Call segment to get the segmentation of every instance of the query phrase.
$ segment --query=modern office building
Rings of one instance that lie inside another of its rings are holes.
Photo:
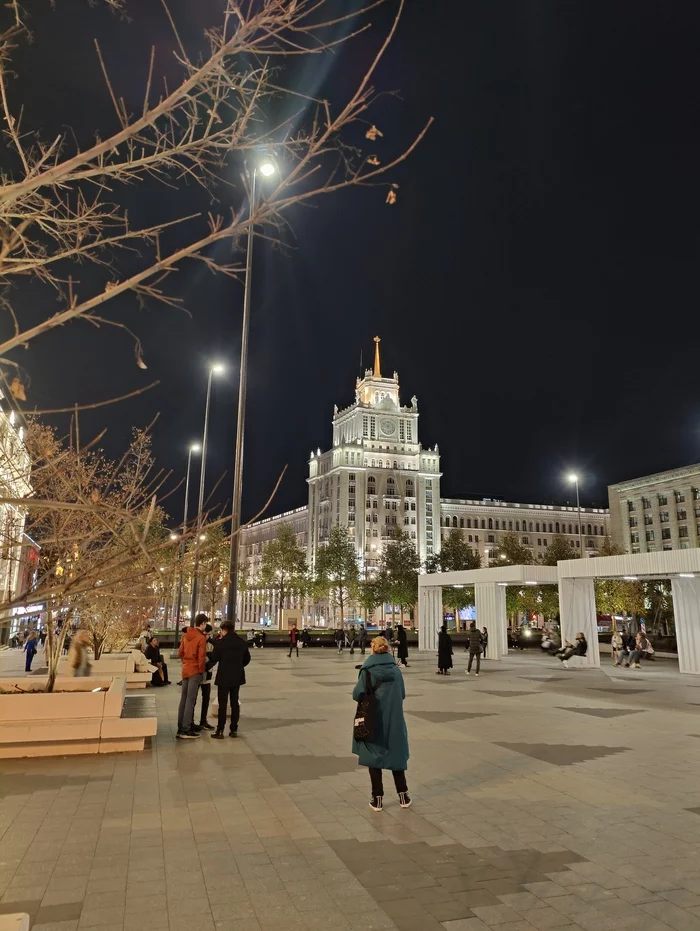
[[[700,546],[700,463],[622,482],[609,486],[609,499],[612,540],[630,553],[638,553],[690,548]]]

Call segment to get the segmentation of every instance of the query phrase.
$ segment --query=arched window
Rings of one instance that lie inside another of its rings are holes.
[[[530,522],[529,525],[529,531],[532,532],[533,532],[533,522]]]
[[[509,531],[512,531],[513,529],[513,522],[511,519],[508,523],[508,527]]]
[[[553,531],[553,526],[551,522],[549,524],[549,532],[552,533]]]
[[[372,469],[373,468],[375,468],[376,464],[374,458],[371,462]]]
[[[397,469],[398,467],[398,465],[396,460],[394,460],[393,465],[394,469]]]
[[[518,521],[516,521],[515,526],[516,532],[519,532],[520,530],[520,522]]]
[[[393,486],[395,483],[395,479],[391,476],[390,475],[387,479],[387,485],[389,486]]]
[[[591,526],[589,523],[587,526],[588,534],[590,535],[592,533]]]
[[[488,520],[488,529],[491,530],[493,529],[493,520],[494,519],[490,518]]]
[[[568,530],[569,534],[572,534],[573,532],[572,526],[570,523],[568,526]]]
[[[605,535],[605,530],[603,526],[601,526],[600,529],[600,535]]]
[[[495,524],[495,529],[498,530],[500,529],[500,523],[499,519],[496,519]]]
[[[453,516],[452,520],[452,524],[453,528],[457,528],[458,524],[457,523],[457,517],[455,516]]]
[[[461,529],[464,529],[464,518],[460,518],[459,524]]]
[[[470,530],[472,526],[472,522],[471,518],[468,518],[467,521],[467,526]]]
[[[555,526],[556,528],[556,532],[557,534],[560,533],[560,526],[559,522],[556,522]]]
[[[538,522],[536,522],[536,532],[540,532],[540,523]]]
[[[598,535],[598,529],[597,525],[594,525],[593,527],[593,531],[594,535]],[[590,525],[589,526],[590,528]]]
[[[481,529],[486,529],[486,524],[485,519],[481,519]]]

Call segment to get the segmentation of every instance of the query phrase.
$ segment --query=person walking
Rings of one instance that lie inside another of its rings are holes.
[[[480,676],[480,664],[482,648],[482,635],[476,626],[476,622],[472,621],[469,629],[467,633],[467,646],[469,654],[469,660],[466,674],[470,675],[473,662],[476,657],[476,676]]]
[[[401,808],[408,808],[412,803],[406,780],[406,772],[409,755],[408,737],[403,708],[405,689],[403,679],[390,653],[389,644],[384,637],[378,636],[371,642],[371,655],[363,662],[352,696],[356,702],[368,688],[374,690],[377,711],[375,719],[376,730],[371,741],[359,741],[353,736],[352,751],[358,758],[359,765],[369,768],[372,794],[369,805],[374,812],[382,812],[384,796],[382,770],[391,770]]]
[[[342,653],[345,639],[345,634],[342,627],[339,626],[336,630],[334,637],[338,648],[338,654]]]
[[[178,722],[177,739],[191,739],[198,738],[199,734],[194,725],[194,711],[199,687],[203,680],[206,667],[206,637],[204,631],[207,621],[206,615],[200,614],[195,617],[195,625],[187,627],[181,639],[178,654],[182,662],[182,678],[181,693],[178,714]]]
[[[617,661],[618,653],[622,650],[623,642],[621,634],[617,630],[613,632],[611,639],[611,657],[614,665],[619,665],[619,662]]]
[[[350,655],[354,655],[356,637],[356,633],[354,625],[351,625],[348,631],[347,639],[350,650]]]
[[[453,652],[453,647],[452,640],[447,631],[447,627],[444,622],[438,635],[438,669],[437,674],[442,675],[450,675],[449,671],[453,666],[452,656]]]
[[[488,632],[486,627],[482,627],[482,649],[484,661],[486,658],[487,654],[488,636]]]
[[[301,634],[300,638],[302,643],[302,647],[305,649],[310,647],[311,643],[311,636],[308,628],[304,628]]]
[[[368,640],[367,632],[364,624],[361,624],[359,630],[358,639],[361,655],[365,655],[366,648]]]
[[[90,638],[88,632],[80,629],[72,639],[68,655],[68,666],[70,670],[70,674],[75,677],[86,677],[90,676],[91,666],[88,655],[88,646]]]
[[[289,632],[290,642],[290,647],[288,657],[291,658],[293,649],[296,649],[296,656],[299,657],[299,632],[295,623],[292,627]]]
[[[30,673],[33,659],[37,651],[37,636],[35,631],[31,631],[26,639],[24,646],[24,650],[26,654],[25,665],[25,672]]]
[[[396,642],[397,649],[398,665],[402,665],[408,669],[409,664],[407,663],[408,658],[407,635],[403,625],[397,625],[397,629],[396,633],[397,637]]]
[[[215,681],[218,692],[218,716],[217,729],[210,737],[223,740],[228,707],[230,703],[230,737],[237,738],[240,711],[239,700],[239,688],[245,684],[245,668],[249,663],[251,658],[248,644],[237,634],[231,621],[224,621],[221,626],[221,636],[214,644],[214,648],[207,662],[207,668],[211,669],[214,665],[218,666]]]

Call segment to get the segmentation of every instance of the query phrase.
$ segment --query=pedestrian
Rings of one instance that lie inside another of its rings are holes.
[[[621,634],[617,631],[614,631],[611,638],[611,657],[614,665],[620,665],[617,661],[617,655],[622,649],[623,643]]]
[[[361,624],[359,629],[358,640],[360,647],[361,655],[365,655],[366,648],[368,639],[367,632],[364,624]]]
[[[396,632],[396,642],[398,659],[397,664],[408,668],[408,658],[407,635],[403,625],[398,624]]]
[[[256,649],[262,649],[262,633],[259,631],[255,631],[253,639],[253,644]]]
[[[182,661],[182,678],[181,693],[178,714],[178,722],[177,739],[191,739],[198,738],[199,734],[194,725],[194,711],[199,687],[203,680],[206,666],[206,639],[204,631],[208,619],[206,615],[200,614],[195,617],[194,626],[187,627],[180,643],[178,655]]]
[[[239,700],[239,688],[245,684],[245,668],[249,663],[251,658],[248,644],[237,634],[231,621],[224,621],[221,626],[221,637],[215,642],[213,650],[207,662],[208,670],[217,665],[215,682],[218,692],[218,716],[217,729],[210,737],[223,740],[228,707],[230,702],[230,726],[229,737],[237,738],[240,711]]]
[[[583,632],[579,632],[576,636],[574,645],[568,642],[558,651],[554,654],[562,663],[565,668],[569,668],[568,661],[572,656],[586,656],[587,650],[587,642]]]
[[[480,664],[482,648],[482,635],[476,626],[476,622],[472,621],[467,632],[467,646],[469,654],[469,660],[466,674],[470,676],[473,661],[476,657],[476,676],[480,676]]]
[[[261,631],[260,638],[260,647],[262,650],[265,646],[266,640],[266,633],[264,629]]]
[[[449,671],[453,666],[452,656],[453,652],[453,647],[452,640],[447,631],[447,627],[444,622],[438,635],[438,670],[437,674],[446,675],[450,675]]]
[[[25,672],[30,673],[33,659],[37,651],[37,636],[35,631],[31,631],[27,637],[24,646],[24,650],[26,654],[25,668]]]
[[[345,636],[343,629],[340,625],[336,631],[334,637],[336,643],[338,648],[338,654],[342,653],[343,648],[344,644]]]
[[[254,644],[255,635],[255,631],[251,628],[247,633],[246,635],[246,639],[248,643],[249,647]]]
[[[290,643],[290,647],[288,657],[291,658],[293,650],[296,650],[296,656],[299,657],[299,632],[295,623],[292,627],[289,633]]]
[[[311,641],[311,636],[308,628],[304,628],[301,635],[301,639],[302,647],[306,648],[310,647]]]
[[[205,669],[203,680],[200,686],[200,690],[202,698],[200,713],[200,721],[199,725],[194,724],[194,730],[198,732],[203,729],[214,731],[214,726],[208,723],[208,710],[210,702],[211,692],[211,683],[212,675],[211,671]],[[207,622],[204,627],[204,633],[206,640],[206,659],[210,659],[214,646],[213,629],[211,624]]]
[[[356,633],[354,625],[349,628],[347,637],[348,645],[350,649],[350,655],[354,655],[355,643],[356,637]]]
[[[168,678],[167,666],[160,651],[157,637],[152,636],[150,641],[145,650],[145,656],[150,664],[157,667],[152,676],[151,685],[154,687],[159,687],[171,684]]]
[[[43,648],[47,637],[47,632],[45,628],[42,628],[39,635],[39,640],[42,648]]]
[[[79,630],[72,639],[70,649],[68,655],[68,665],[71,675],[75,677],[89,677],[91,670],[88,653],[89,635],[87,631],[83,630]]]
[[[352,750],[358,757],[358,764],[369,768],[372,795],[369,804],[373,811],[380,812],[383,806],[383,790],[382,769],[391,770],[401,808],[409,808],[412,802],[408,791],[405,773],[409,756],[408,736],[403,710],[403,700],[405,696],[404,682],[389,651],[389,644],[384,637],[378,636],[371,642],[371,654],[362,665],[352,696],[356,702],[368,687],[374,691],[376,706],[375,725],[376,729],[371,741],[359,741],[353,737]]]
[[[488,632],[486,627],[482,627],[482,646],[483,658],[486,659],[487,652],[488,636]]]

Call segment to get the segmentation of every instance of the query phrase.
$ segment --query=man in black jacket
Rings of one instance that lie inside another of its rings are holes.
[[[218,728],[211,736],[216,739],[223,739],[227,713],[227,706],[230,701],[231,711],[231,720],[229,736],[234,738],[238,736],[239,706],[239,690],[241,685],[246,683],[244,669],[250,662],[250,653],[247,643],[236,634],[232,621],[225,621],[221,626],[221,638],[215,641],[213,651],[207,658],[207,670],[218,664],[215,681],[218,691]]]
[[[483,639],[481,632],[476,627],[476,623],[472,620],[467,635],[468,639],[467,644],[469,652],[469,661],[466,675],[470,675],[473,661],[476,657],[476,675],[479,676],[480,672],[480,662]]]

